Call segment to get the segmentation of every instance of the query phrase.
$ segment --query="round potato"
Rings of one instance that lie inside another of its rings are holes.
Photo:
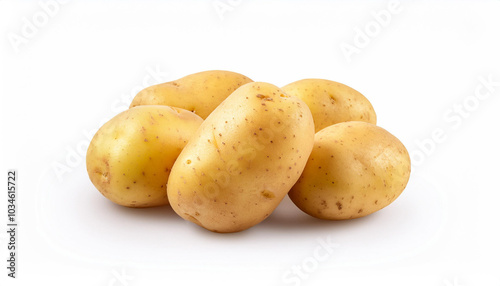
[[[132,101],[130,107],[142,105],[164,105],[182,108],[194,112],[204,119],[226,98],[235,90],[242,85],[253,81],[245,76],[238,73],[227,71],[214,70],[212,71],[206,71],[193,74],[184,77],[177,80],[148,87],[139,92]]]
[[[346,85],[333,81],[321,79],[304,79],[288,84],[282,88],[287,94],[298,97],[306,103],[310,109],[315,123],[315,131],[317,132],[324,128],[337,123],[351,121],[361,121],[376,124],[376,114],[371,103],[361,93]]]
[[[166,185],[171,168],[182,149],[203,121],[198,115],[186,110],[164,106],[142,106],[129,109],[119,114],[102,126],[94,136],[87,151],[86,161],[88,174],[95,187],[107,198],[117,204],[129,207],[150,207],[168,204]]]
[[[256,82],[244,85],[231,94],[203,123],[186,147],[182,151],[172,169],[168,184],[167,192],[173,210],[183,218],[214,232],[235,232],[247,229],[259,223],[270,215],[300,176],[312,149],[314,137],[314,128],[312,116],[306,104],[296,97],[290,97],[277,87],[267,83]]]
[[[397,198],[405,188],[409,179],[411,166],[409,154],[403,144],[394,136],[382,128],[369,123],[361,122],[346,122],[330,126],[322,130],[315,135],[314,147],[303,173],[298,181],[289,193],[290,198],[301,210],[314,217],[333,220],[341,220],[362,217],[377,211],[387,206]]]

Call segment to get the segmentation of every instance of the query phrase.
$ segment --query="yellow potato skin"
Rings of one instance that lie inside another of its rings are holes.
[[[330,126],[322,130],[315,135],[314,147],[303,173],[289,193],[291,200],[303,211],[312,216],[323,219],[336,220],[352,219],[365,216],[381,209],[393,202],[402,192],[405,188],[409,179],[411,166],[409,154],[403,144],[394,136],[382,128],[369,123],[361,122],[346,122]]]
[[[122,112],[103,125],[94,136],[87,151],[86,164],[89,177],[96,188],[107,198],[117,204],[129,207],[149,207],[167,205],[166,184],[171,169],[177,157],[190,138],[203,121],[198,115],[186,110],[164,106],[138,106]]]
[[[304,79],[288,84],[282,88],[287,94],[298,97],[306,103],[310,109],[314,119],[315,127],[315,131],[317,132],[324,128],[337,123],[349,121],[361,121],[376,124],[377,120],[376,114],[370,101],[359,92],[348,86],[337,82],[323,79]]]
[[[235,90],[242,85],[253,81],[245,76],[235,72],[215,70],[196,73],[186,76],[177,80],[147,87],[138,93],[133,100],[130,107],[145,105],[164,105],[181,108],[192,111],[204,119],[226,98]]]
[[[312,116],[306,104],[296,97],[290,97],[277,87],[268,83],[256,82],[242,86],[226,99],[203,123],[186,147],[182,151],[172,169],[167,190],[169,200],[174,211],[182,217],[214,232],[237,232],[254,226],[270,215],[300,176],[313,146],[314,130]]]

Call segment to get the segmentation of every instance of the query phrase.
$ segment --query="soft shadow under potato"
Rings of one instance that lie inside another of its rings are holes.
[[[124,207],[109,201],[105,202],[109,205],[109,209],[114,212],[120,214],[125,219],[130,218],[137,219],[137,218],[145,222],[156,222],[160,221],[164,222],[168,222],[172,220],[181,220],[181,218],[175,214],[175,213],[169,205],[161,206],[146,208],[140,208]]]
[[[257,228],[265,229],[269,229],[277,231],[296,231],[299,233],[306,231],[336,229],[336,228],[355,227],[361,224],[363,224],[372,219],[372,216],[369,216],[356,219],[346,220],[328,220],[315,218],[303,212],[295,206],[288,196],[286,196],[278,207],[269,218],[262,222]]]

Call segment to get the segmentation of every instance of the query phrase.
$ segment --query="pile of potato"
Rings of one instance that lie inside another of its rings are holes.
[[[269,216],[287,194],[301,211],[318,218],[336,220],[359,218],[380,210],[395,200],[405,188],[410,176],[410,159],[407,150],[399,140],[383,128],[376,126],[376,114],[371,104],[362,94],[347,86],[333,81],[318,79],[307,79],[294,82],[280,88],[268,83],[256,82],[241,74],[225,71],[207,71],[190,75],[180,79],[146,88],[137,94],[128,110],[119,114],[101,127],[92,140],[87,153],[87,172],[94,186],[107,198],[117,204],[129,207],[151,207],[169,204],[179,216],[214,232],[235,232],[247,229],[259,223]]]

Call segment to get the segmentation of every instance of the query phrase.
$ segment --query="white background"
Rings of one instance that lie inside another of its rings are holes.
[[[57,285],[316,285],[391,285],[500,286],[499,178],[500,36],[500,1],[411,1],[400,3],[387,21],[377,25],[374,15],[388,9],[390,1],[121,1],[69,1],[45,8],[39,2],[4,0],[0,2],[0,93],[2,186],[6,186],[6,172],[10,167],[18,170],[19,249],[17,279],[6,278],[7,238],[5,231],[0,234],[0,285],[36,285],[41,282]],[[414,158],[411,180],[406,190],[392,205],[366,218],[344,222],[319,221],[303,214],[286,199],[268,220],[249,230],[235,234],[213,234],[179,218],[168,207],[144,210],[121,208],[110,203],[93,188],[86,175],[83,153],[92,130],[127,106],[132,96],[145,85],[177,79],[188,74],[211,69],[223,69],[239,72],[257,81],[266,81],[281,86],[298,79],[315,77],[335,80],[354,87],[368,97],[377,111],[378,123],[403,141]],[[338,246],[320,261],[313,256],[321,241],[331,240]],[[0,206],[1,222],[6,223],[6,194]],[[346,56],[340,48],[346,44],[357,48],[354,54]],[[498,83],[489,90],[481,86],[481,77]],[[371,36],[362,43],[354,42],[367,27]],[[301,267],[302,278],[292,275],[294,266]],[[478,100],[476,90],[489,96]]]

